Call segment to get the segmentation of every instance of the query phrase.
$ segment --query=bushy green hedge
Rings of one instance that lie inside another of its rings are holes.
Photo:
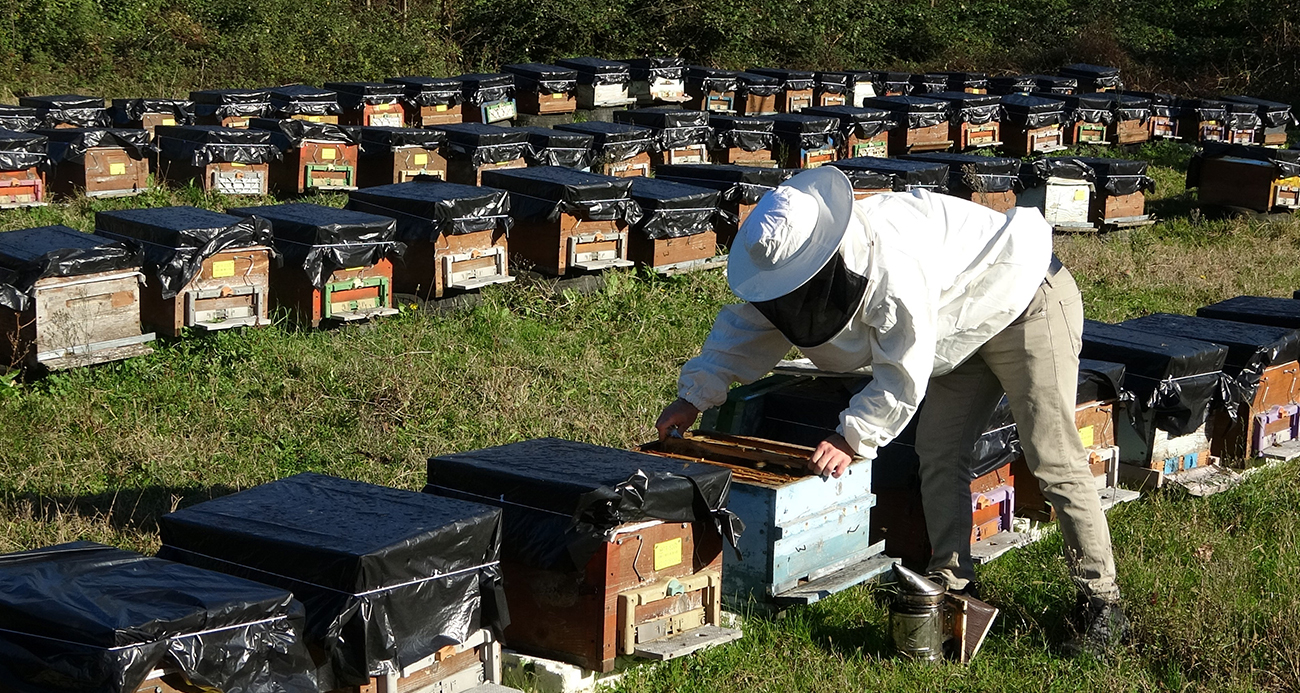
[[[1120,65],[1132,85],[1187,93],[1246,92],[1288,100],[1295,95],[1300,44],[1282,3],[1242,0],[693,0],[412,0],[404,13],[393,3],[365,7],[364,0],[7,0],[10,17],[0,20],[0,95],[80,89],[114,96],[181,93],[191,88],[376,78],[411,73],[449,74],[495,67],[503,63],[589,54],[615,58],[672,54],[721,67],[784,66],[813,68],[978,69],[997,72],[1052,70],[1066,62],[1081,60]]]

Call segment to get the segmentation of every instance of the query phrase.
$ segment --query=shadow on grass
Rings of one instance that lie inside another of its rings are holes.
[[[50,521],[61,516],[74,515],[105,525],[116,532],[157,534],[158,518],[167,513],[241,490],[231,486],[214,485],[210,486],[125,488],[109,492],[77,496],[53,496],[31,493],[11,493],[0,495],[0,507],[16,508],[26,506],[34,518]]]

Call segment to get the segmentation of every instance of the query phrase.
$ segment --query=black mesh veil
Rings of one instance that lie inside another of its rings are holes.
[[[841,253],[837,252],[812,278],[788,294],[771,300],[751,303],[794,345],[803,348],[823,345],[840,333],[857,312],[865,295],[868,277],[849,270]]]

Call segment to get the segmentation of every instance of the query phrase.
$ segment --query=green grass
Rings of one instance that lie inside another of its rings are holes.
[[[86,538],[144,551],[157,549],[156,518],[171,509],[308,469],[415,490],[423,484],[425,459],[430,455],[549,435],[623,447],[647,440],[657,411],[674,396],[676,371],[699,347],[719,306],[732,300],[721,272],[668,279],[620,271],[594,294],[556,293],[548,282],[519,283],[486,291],[484,303],[466,312],[436,315],[411,310],[374,324],[327,331],[299,331],[287,325],[157,343],[151,356],[23,381],[0,381],[0,552]],[[627,693],[831,690],[1000,691],[1297,690],[1300,686],[1300,568],[1297,465],[1255,475],[1238,489],[1205,500],[1161,495],[1117,509],[1111,516],[1120,578],[1136,628],[1134,644],[1108,661],[1066,660],[1057,653],[1063,613],[1072,599],[1057,537],[1006,556],[981,570],[989,599],[1004,611],[984,651],[972,666],[921,667],[888,658],[884,608],[872,588],[855,589],[778,620],[750,617],[744,641],[688,659],[635,670],[619,685]],[[1160,162],[1150,206],[1166,220],[1156,226],[1119,233],[1057,238],[1057,252],[1079,281],[1089,317],[1114,321],[1154,311],[1193,312],[1197,306],[1247,292],[1288,297],[1300,284],[1300,225],[1203,220],[1190,212],[1195,197],[1181,186],[1187,150],[1164,145],[1139,153]],[[218,209],[250,202],[205,196],[194,190],[157,190],[137,199],[92,201],[0,213],[0,230],[60,222],[88,231],[95,210],[142,205],[197,204]],[[341,196],[311,199],[341,205]]]

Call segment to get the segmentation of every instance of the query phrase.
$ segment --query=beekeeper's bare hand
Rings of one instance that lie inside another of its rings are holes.
[[[700,413],[694,405],[682,398],[678,398],[662,411],[655,425],[658,431],[660,440],[666,439],[673,430],[683,433],[689,430],[694,424]]]
[[[838,479],[847,469],[853,459],[854,452],[843,437],[838,434],[833,434],[818,444],[810,458],[808,465],[809,469],[821,476],[830,476]]]

